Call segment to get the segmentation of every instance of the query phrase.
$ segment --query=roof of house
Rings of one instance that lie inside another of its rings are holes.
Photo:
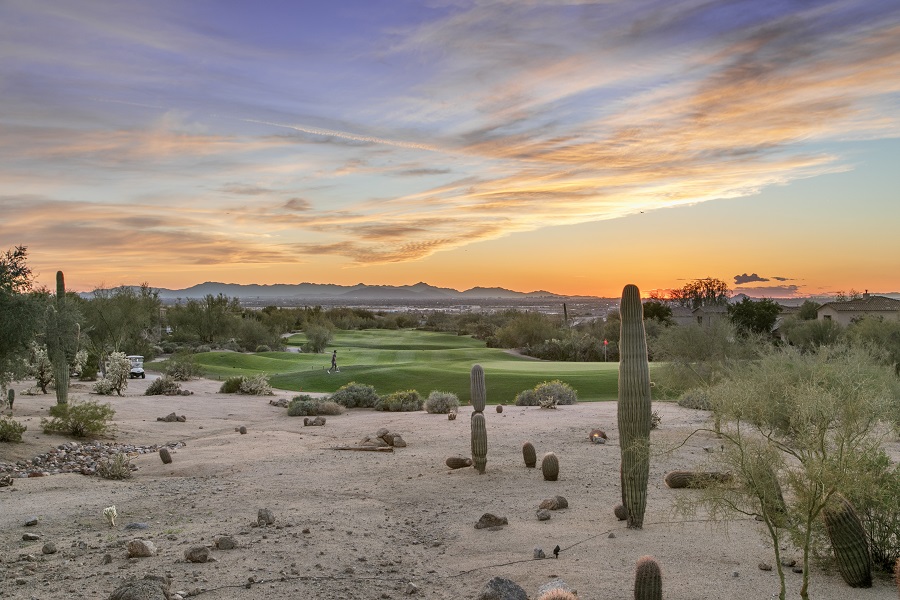
[[[717,305],[705,305],[697,308],[692,311],[694,313],[719,314],[724,314],[728,312],[727,306]]]
[[[840,302],[830,302],[822,305],[818,310],[828,307],[840,312],[846,311],[861,312],[886,311],[900,311],[900,300],[893,299],[885,296],[866,295],[862,298]]]

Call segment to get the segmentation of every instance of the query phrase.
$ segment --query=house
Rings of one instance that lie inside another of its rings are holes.
[[[840,302],[828,302],[819,307],[817,313],[817,320],[831,320],[841,325],[846,326],[857,320],[866,317],[880,317],[886,319],[900,320],[900,300],[893,299],[885,296],[869,295],[867,291],[861,298]]]
[[[720,305],[709,305],[698,307],[692,311],[692,315],[696,324],[702,327],[709,327],[716,321],[722,319],[728,319],[728,310],[726,306]]]
[[[674,324],[679,325],[690,325],[696,323],[696,319],[691,308],[675,305],[670,307],[672,312],[671,318]]]

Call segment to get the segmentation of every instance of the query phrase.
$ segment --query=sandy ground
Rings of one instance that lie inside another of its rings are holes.
[[[360,409],[329,418],[325,427],[307,427],[265,398],[218,394],[218,382],[197,379],[182,385],[192,396],[142,396],[151,379],[131,381],[125,397],[108,399],[116,409],[117,441],[136,445],[185,441],[168,466],[154,453],[132,459],[138,468],[132,479],[118,482],[72,474],[18,480],[0,490],[0,598],[106,598],[124,579],[149,573],[170,575],[173,591],[187,591],[202,599],[297,598],[474,598],[494,575],[513,579],[533,598],[541,584],[560,576],[584,599],[632,598],[634,564],[641,555],[654,554],[663,568],[665,599],[771,598],[779,591],[776,572],[759,570],[758,563],[775,561],[757,522],[745,520],[721,524],[686,520],[672,511],[676,496],[695,492],[668,489],[662,481],[666,471],[700,466],[717,443],[710,435],[697,435],[675,452],[665,453],[706,421],[706,413],[655,403],[663,424],[651,434],[654,446],[645,529],[630,531],[611,512],[619,500],[619,454],[614,403],[588,403],[551,410],[507,406],[501,415],[487,407],[488,464],[483,476],[470,467],[451,472],[443,463],[449,455],[469,455],[469,407],[463,407],[457,420],[425,413],[381,413]],[[69,440],[40,433],[39,421],[55,398],[19,394],[14,415],[29,426],[24,444],[0,444],[0,462],[28,458]],[[851,590],[838,576],[815,569],[810,597],[820,600],[857,599],[896,600],[897,589],[883,577],[869,590]],[[336,451],[333,446],[351,444],[382,427],[402,434],[409,446],[390,453]],[[560,480],[544,482],[540,470],[525,468],[520,447],[529,439],[539,452],[553,451],[560,457]],[[212,549],[213,562],[197,564],[184,561],[184,550],[196,544],[212,545],[219,535],[234,535],[240,546],[230,551]],[[153,541],[159,552],[150,558],[128,559],[124,545],[136,536]],[[570,504],[542,523],[534,515],[542,499],[562,494]],[[497,530],[475,530],[474,525],[485,512],[507,517],[510,524]],[[273,527],[254,527],[258,509],[269,508],[277,518]],[[594,446],[586,438],[593,427],[608,431],[610,444]],[[562,548],[558,559],[533,560],[535,546],[550,554],[556,544]],[[101,513],[109,504],[118,507],[118,524],[110,528]],[[789,598],[797,598],[802,576],[788,572]],[[155,421],[173,411],[188,418],[184,423]],[[133,522],[149,523],[147,531],[127,531],[124,526]],[[41,547],[54,541],[60,552],[42,556]],[[22,541],[25,532],[39,533],[40,541]],[[40,518],[37,527],[23,526],[31,515]],[[249,429],[245,436],[234,431],[241,424]],[[897,441],[889,450],[897,457]]]

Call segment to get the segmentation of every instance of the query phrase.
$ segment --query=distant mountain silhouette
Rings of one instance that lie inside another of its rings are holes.
[[[437,287],[421,282],[412,285],[394,286],[358,284],[351,286],[345,286],[334,284],[315,284],[311,283],[263,285],[257,284],[230,284],[214,282],[207,282],[183,289],[152,288],[158,291],[161,299],[175,299],[202,298],[206,296],[222,294],[229,297],[252,299],[337,300],[432,300],[515,299],[549,297],[564,297],[547,291],[537,291],[526,293],[495,287],[490,288],[478,287],[463,291],[447,288]]]

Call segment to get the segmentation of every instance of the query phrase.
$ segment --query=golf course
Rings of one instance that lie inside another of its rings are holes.
[[[374,330],[337,331],[326,352],[320,354],[292,351],[252,353],[219,352],[197,353],[195,359],[205,376],[222,379],[238,375],[250,376],[266,373],[275,388],[306,392],[333,392],[350,381],[371,385],[382,395],[396,391],[415,389],[424,397],[435,390],[455,393],[463,404],[469,401],[469,375],[472,365],[481,364],[486,373],[489,404],[512,404],[518,392],[532,388],[541,382],[558,379],[574,387],[581,401],[615,400],[617,393],[617,363],[586,363],[543,361],[520,356],[501,349],[486,347],[484,342],[468,336],[413,330]],[[306,340],[304,334],[296,334],[286,339],[289,350],[302,348]],[[339,372],[329,372],[332,350],[337,350]]]

